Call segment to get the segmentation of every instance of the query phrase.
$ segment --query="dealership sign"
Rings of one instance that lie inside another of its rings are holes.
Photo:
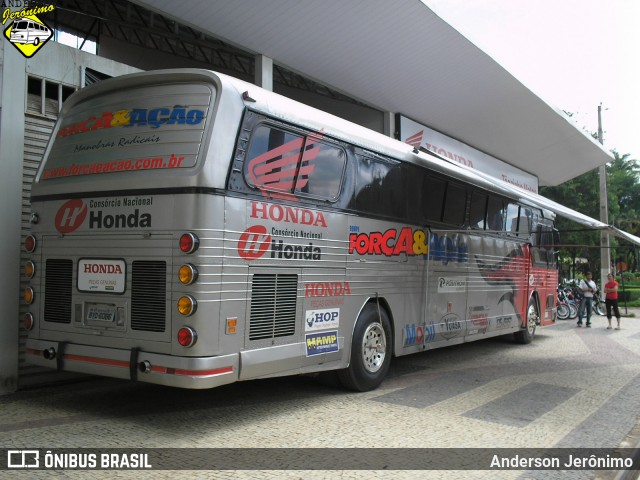
[[[440,133],[399,114],[397,121],[400,140],[417,148],[421,148],[429,152],[436,153],[472,170],[476,170],[527,191],[538,193],[538,181],[537,177],[471,147],[459,141]]]

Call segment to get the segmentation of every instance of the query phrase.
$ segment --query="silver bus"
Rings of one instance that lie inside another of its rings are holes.
[[[187,388],[209,388],[241,380],[335,371],[345,387],[365,392],[381,385],[393,357],[500,335],[511,335],[521,343],[531,342],[537,326],[554,323],[557,279],[553,217],[532,194],[490,180],[444,159],[235,78],[205,70],[187,69],[147,72],[106,80],[73,94],[64,105],[32,188],[31,231],[24,246],[30,256],[24,271],[30,281],[23,294],[29,309],[23,320],[28,333],[26,356],[30,363],[51,368]]]

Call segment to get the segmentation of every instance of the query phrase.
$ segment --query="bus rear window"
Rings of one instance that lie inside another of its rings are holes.
[[[139,87],[88,99],[72,106],[68,112],[64,112],[57,128],[51,149],[45,163],[40,180],[118,172],[160,169],[190,168],[196,165],[201,149],[207,116],[215,93],[210,86],[202,84],[182,84]]]

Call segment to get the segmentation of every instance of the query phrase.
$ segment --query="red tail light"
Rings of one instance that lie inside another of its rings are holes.
[[[197,335],[196,331],[189,327],[182,327],[178,332],[177,336],[178,342],[181,346],[186,347],[190,347],[195,344],[197,339]]]
[[[198,249],[199,245],[199,241],[198,237],[194,234],[190,233],[184,233],[180,238],[180,250],[185,253],[189,254],[194,252]]]
[[[32,235],[28,235],[25,240],[25,248],[28,253],[32,253],[35,250],[36,246],[36,238]]]
[[[26,330],[30,331],[33,327],[35,322],[32,314],[30,313],[26,313],[23,318],[23,325]]]

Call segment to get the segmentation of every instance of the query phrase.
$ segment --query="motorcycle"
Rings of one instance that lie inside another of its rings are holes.
[[[592,307],[593,311],[598,315],[603,316],[606,314],[606,309],[604,300],[601,298],[599,289],[596,289],[596,291],[593,298]]]
[[[606,311],[605,303],[603,299],[601,298],[599,289],[595,289],[597,290],[593,293],[592,302],[592,313],[601,316],[605,315]],[[583,296],[581,291],[577,287],[573,287],[573,296],[575,300],[577,308],[580,308],[581,306]],[[569,318],[574,318],[573,316]]]
[[[559,287],[557,290],[557,319],[563,320],[569,318],[575,318],[577,315],[577,308],[574,302],[569,299],[566,292],[564,288]]]

